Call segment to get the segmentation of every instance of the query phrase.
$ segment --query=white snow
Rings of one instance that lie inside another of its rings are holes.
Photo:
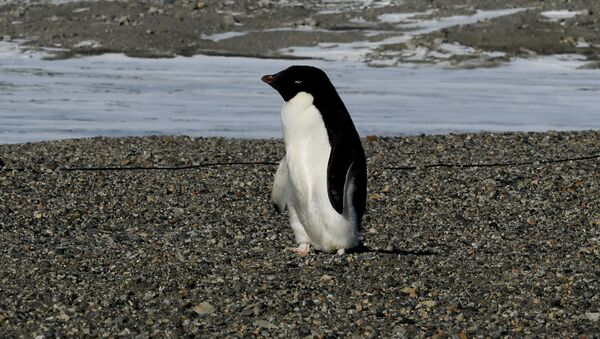
[[[298,57],[316,58],[328,60],[362,62],[367,54],[382,45],[403,43],[418,35],[432,32],[458,25],[463,25],[475,23],[480,21],[517,13],[528,9],[526,8],[516,8],[512,9],[491,10],[487,11],[478,10],[475,14],[468,16],[458,16],[444,17],[435,19],[419,20],[413,19],[417,15],[428,13],[388,14],[379,17],[380,20],[389,20],[389,22],[395,22],[399,21],[398,27],[411,28],[414,30],[405,32],[403,35],[396,36],[376,42],[363,41],[347,43],[339,43],[333,48],[324,48],[320,45],[309,47],[294,47],[283,49],[282,52],[286,54]],[[410,19],[414,22],[406,22],[405,19]]]
[[[419,20],[414,18],[417,16],[429,15],[434,12],[430,9],[429,11],[423,12],[401,13],[389,13],[378,16],[378,20],[382,22],[393,23],[401,23],[414,22],[418,22]]]
[[[554,11],[549,11],[541,12],[540,14],[545,17],[549,19],[551,20],[549,21],[558,21],[575,17],[577,15],[581,14],[581,12],[580,11],[560,10],[556,10]]]
[[[245,137],[281,137],[280,112],[282,101],[278,94],[259,79],[262,75],[276,72],[292,64],[310,64],[324,69],[329,75],[347,106],[361,134],[396,135],[408,134],[489,131],[532,131],[600,129],[600,78],[596,70],[575,70],[582,62],[577,55],[562,59],[551,57],[517,61],[500,68],[468,70],[450,70],[435,66],[419,67],[370,68],[361,63],[275,60],[198,56],[190,58],[158,59],[137,59],[115,54],[56,61],[42,60],[38,54],[19,54],[2,44],[0,48],[0,143],[13,143],[103,135],[116,136],[161,134],[175,135]]]
[[[243,32],[231,31],[229,32],[217,33],[210,35],[206,35],[204,34],[200,37],[203,39],[209,40],[217,42],[219,41],[241,36],[248,34],[248,32]]]

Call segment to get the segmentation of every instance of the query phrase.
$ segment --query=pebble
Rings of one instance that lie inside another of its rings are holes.
[[[193,307],[193,311],[197,314],[200,315],[204,315],[211,314],[215,312],[215,310],[214,306],[207,302],[202,302]]]
[[[223,16],[223,24],[226,26],[232,26],[234,25],[236,21],[233,15],[229,14],[227,14]]]
[[[130,22],[131,21],[129,16],[121,16],[117,21],[119,25],[128,25]]]
[[[589,320],[594,322],[598,322],[596,321],[600,320],[600,313],[596,312],[587,312],[589,313],[585,313],[585,317]]]
[[[165,11],[161,8],[154,7],[151,7],[148,9],[148,13],[151,14],[163,14],[164,12]]]
[[[276,329],[279,327],[267,321],[261,320],[255,320],[253,323],[255,326],[268,329]]]
[[[259,0],[258,2],[258,6],[261,7],[268,7],[272,5],[271,0]]]
[[[194,6],[193,8],[199,10],[203,9],[207,7],[207,5],[205,1],[197,1]]]

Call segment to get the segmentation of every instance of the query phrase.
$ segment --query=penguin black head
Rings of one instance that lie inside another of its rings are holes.
[[[305,92],[315,97],[318,95],[327,93],[335,90],[326,74],[318,68],[310,66],[301,66],[295,65],[275,74],[262,76],[262,80],[279,92],[283,99],[287,102],[301,92]]]

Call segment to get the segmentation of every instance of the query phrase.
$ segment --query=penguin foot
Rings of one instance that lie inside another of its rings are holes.
[[[344,255],[345,253],[345,249],[341,248],[337,250],[337,255]]]
[[[310,247],[310,244],[308,243],[303,243],[296,247],[290,247],[286,248],[287,250],[295,252],[299,255],[301,256],[305,256],[308,255]]]

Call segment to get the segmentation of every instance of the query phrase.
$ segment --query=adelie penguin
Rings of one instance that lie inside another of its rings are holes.
[[[302,255],[308,254],[310,246],[325,252],[342,254],[345,250],[360,245],[361,220],[365,211],[367,173],[365,156],[358,133],[344,104],[326,74],[318,68],[307,66],[292,66],[276,74],[263,76],[262,80],[279,92],[285,102],[281,111],[281,115],[286,154],[281,161],[276,173],[271,197],[274,205],[280,212],[288,208],[291,224],[298,246],[290,249]]]

